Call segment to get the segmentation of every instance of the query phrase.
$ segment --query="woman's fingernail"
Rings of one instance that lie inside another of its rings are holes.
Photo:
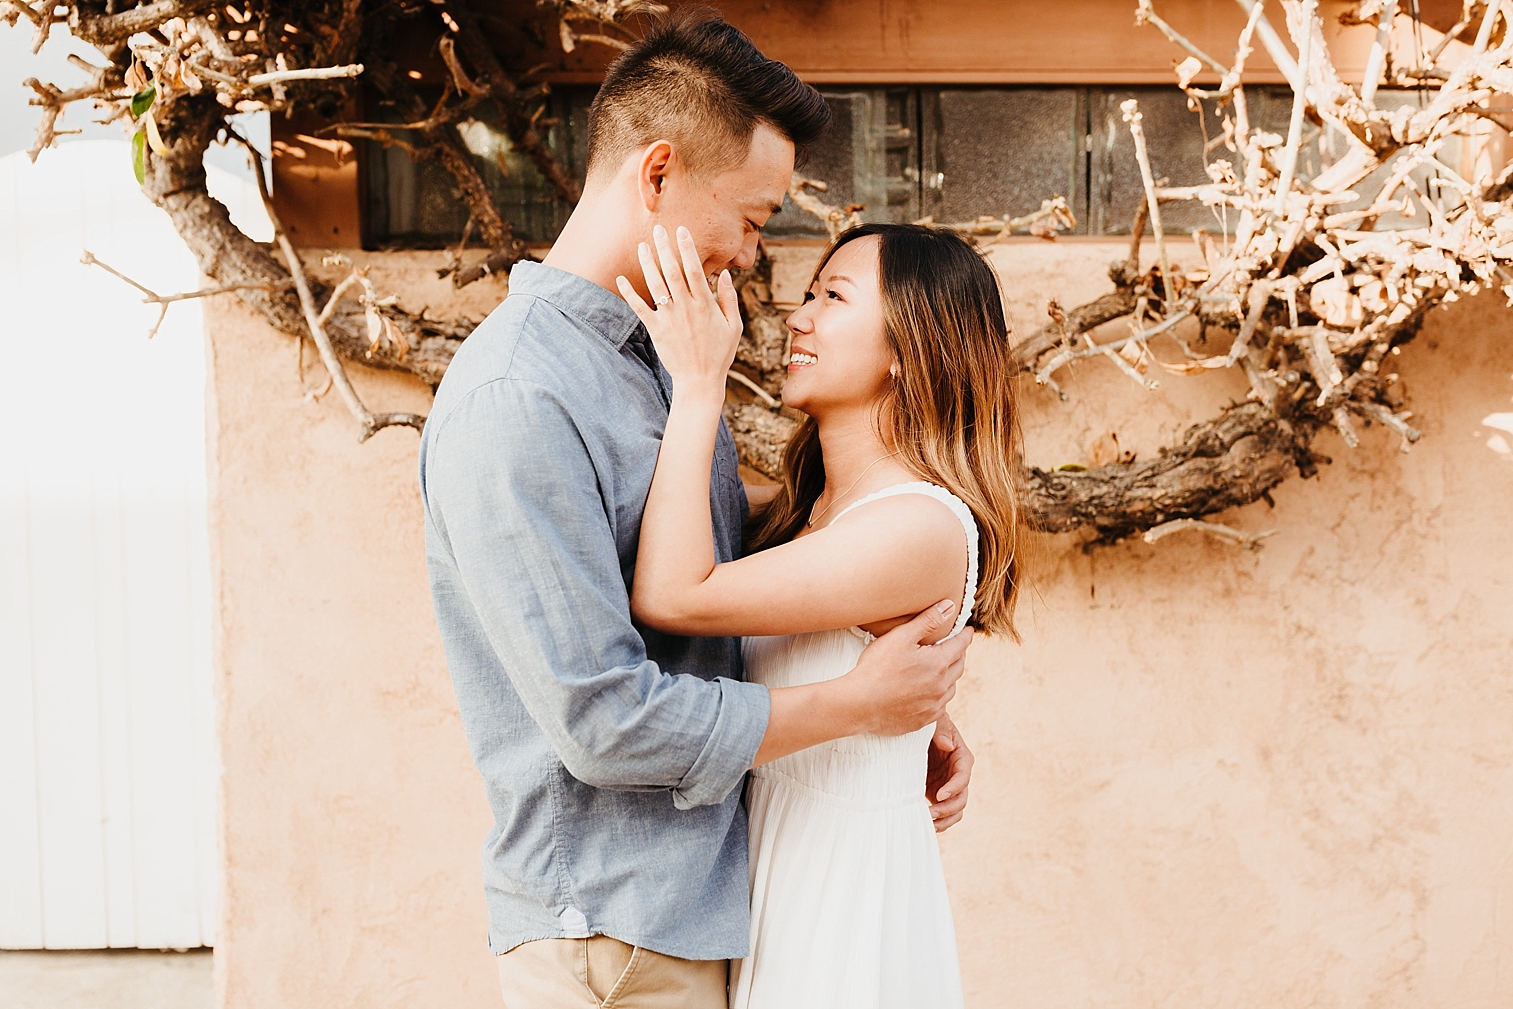
[[[942,616],[948,615],[954,610],[955,606],[954,601],[946,600],[936,605],[937,612]]]
[[[691,237],[691,233],[686,226],[678,226],[677,233],[680,238]]]
[[[942,803],[943,803],[950,799],[955,793],[943,790],[937,794],[937,800]]]
[[[654,227],[654,235],[658,237],[666,237],[666,229],[661,225],[659,224]]]

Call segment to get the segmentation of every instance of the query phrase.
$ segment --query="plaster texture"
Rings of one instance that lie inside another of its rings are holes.
[[[1366,429],[1356,451],[1327,434],[1318,445],[1336,460],[1313,480],[1290,479],[1265,502],[1217,518],[1249,531],[1279,529],[1257,552],[1190,534],[1086,550],[1077,534],[1044,539],[1020,618],[1024,641],[980,640],[953,711],[980,758],[966,818],[941,841],[953,897],[969,1007],[1467,1009],[1513,1005],[1513,533],[1513,461],[1488,418],[1513,409],[1513,316],[1485,295],[1432,314],[1422,336],[1394,361],[1425,439],[1407,456],[1381,428]],[[244,1009],[314,1005],[499,1007],[476,861],[489,816],[464,744],[431,616],[425,580],[413,432],[385,430],[364,446],[335,395],[307,403],[294,377],[292,343],[224,297],[207,306],[211,369],[212,539],[217,605],[225,899],[216,955],[219,1006]],[[1030,385],[1022,399],[1031,463],[1092,462],[1116,432],[1120,448],[1145,454],[1245,391],[1231,374],[1165,378],[1160,392],[1144,392],[1101,360],[1066,375],[1069,403]],[[993,253],[1020,333],[1039,326],[1048,295],[1071,307],[1107,288],[1103,270],[1122,244],[1075,241],[1056,245],[1008,243]],[[379,292],[479,317],[504,293],[497,279],[457,295],[433,277],[441,252],[373,255]],[[373,409],[427,409],[428,390],[406,378],[354,369],[356,384]],[[815,250],[786,252],[796,277]]]
[[[1279,530],[1254,553],[1194,534],[1082,551],[1071,536],[1045,543],[1035,590],[1022,610],[1024,645],[989,640],[975,646],[957,717],[980,758],[968,817],[942,844],[956,909],[970,1006],[1174,1006],[1461,1009],[1513,1005],[1513,526],[1513,464],[1484,420],[1513,399],[1513,318],[1492,293],[1432,313],[1419,338],[1393,361],[1424,439],[1405,456],[1391,432],[1366,428],[1355,451],[1331,431],[1316,446],[1335,460],[1313,480],[1289,479],[1265,502],[1215,517],[1247,531]],[[1069,405],[1033,387],[1024,398],[1029,456],[1039,465],[1088,460],[1088,446],[1110,432],[1143,454],[1244,389],[1235,375],[1197,382],[1172,376],[1152,395],[1099,361],[1069,377]],[[1069,278],[1092,276],[1055,260],[1080,254],[1073,244],[1030,258],[1019,248],[997,257],[1010,294],[1037,289],[1077,305]],[[1015,296],[1012,308],[1022,323],[1044,307]]]
[[[309,401],[296,377],[293,339],[264,325],[227,297],[208,308],[212,574],[215,590],[218,715],[222,756],[221,825],[225,879],[216,962],[218,1006],[296,1009],[312,1006],[497,1006],[495,968],[488,952],[478,856],[490,817],[464,741],[429,603],[416,475],[416,433],[403,427],[382,431],[365,444],[335,392]],[[432,272],[399,254],[374,265],[373,282],[387,295],[402,275],[405,306],[418,311],[426,302],[480,318],[503,296],[502,281],[486,280],[459,299]],[[429,389],[405,377],[354,367],[353,384],[373,409],[428,410]],[[306,385],[318,387],[325,377],[308,346]]]
[[[59,951],[5,951],[0,951],[0,1009],[210,1009],[214,1003],[211,951],[205,949],[188,952],[161,952],[142,950]]]

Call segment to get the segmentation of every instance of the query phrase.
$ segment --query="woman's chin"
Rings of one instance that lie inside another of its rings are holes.
[[[779,396],[783,406],[795,409],[802,410],[801,404],[806,400],[801,385],[795,383],[790,376],[785,382]]]
[[[785,387],[779,398],[783,406],[806,414],[810,413],[811,397],[805,396],[801,390],[796,390]]]

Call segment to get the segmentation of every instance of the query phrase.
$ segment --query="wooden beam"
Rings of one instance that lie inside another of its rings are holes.
[[[291,243],[304,248],[356,248],[361,246],[361,200],[358,159],[351,143],[317,133],[329,122],[308,112],[286,119],[281,115],[272,115],[270,123],[273,149],[273,199],[279,217],[286,225]]]

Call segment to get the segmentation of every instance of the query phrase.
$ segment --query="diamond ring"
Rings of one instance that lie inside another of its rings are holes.
[[[669,295],[664,295],[654,299],[655,305],[660,308],[670,303],[672,299]]]

